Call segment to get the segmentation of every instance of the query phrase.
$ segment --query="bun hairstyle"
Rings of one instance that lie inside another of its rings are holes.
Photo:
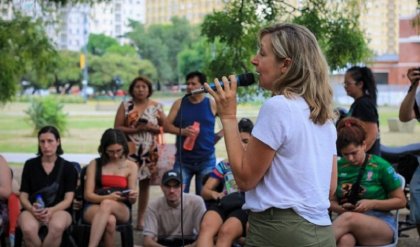
[[[253,122],[248,118],[241,118],[239,122],[238,121],[238,126],[239,132],[243,132],[251,134],[252,130],[254,126]]]
[[[363,93],[374,99],[376,105],[377,97],[377,91],[376,82],[374,78],[373,74],[370,68],[366,67],[354,66],[350,68],[345,72],[350,74],[350,75],[356,83],[357,84],[361,84],[359,83],[363,82]]]
[[[343,119],[342,119],[337,126],[337,141],[336,143],[339,150],[346,147],[351,144],[358,146],[362,145],[366,138],[366,133],[365,128],[363,122],[355,118],[351,117],[347,117]]]

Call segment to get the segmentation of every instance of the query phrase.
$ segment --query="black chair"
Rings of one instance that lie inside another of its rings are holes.
[[[73,224],[71,228],[73,237],[77,240],[77,247],[83,247],[88,246],[90,235],[91,225],[83,221],[83,207],[79,210],[73,210]],[[116,231],[120,232],[121,238],[121,247],[133,247],[134,243],[131,207],[130,208],[130,218],[127,223],[117,224]],[[80,176],[80,184],[76,191],[75,199],[81,200],[83,205],[84,182],[85,180],[87,165],[81,169]]]
[[[7,247],[6,242],[6,235],[4,232],[0,234],[0,246],[3,247]]]

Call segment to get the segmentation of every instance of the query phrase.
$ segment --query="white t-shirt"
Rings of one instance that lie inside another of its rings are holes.
[[[293,99],[288,99],[283,96],[274,96],[264,103],[259,113],[252,135],[276,151],[271,165],[262,179],[255,188],[246,192],[246,203],[243,209],[249,209],[254,212],[260,212],[272,207],[284,209],[291,208],[298,214],[310,222],[319,225],[330,225],[331,223],[328,213],[329,203],[329,193],[333,159],[336,154],[336,128],[331,120],[323,125],[314,124],[309,118],[310,114],[309,107],[302,97],[297,97]]]

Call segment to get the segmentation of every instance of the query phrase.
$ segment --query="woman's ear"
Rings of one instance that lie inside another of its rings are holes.
[[[364,140],[361,145],[363,150],[366,152],[367,150],[368,152],[367,147],[366,140]]]
[[[285,74],[289,69],[292,63],[292,60],[289,58],[285,58],[280,64],[280,70],[281,74]]]

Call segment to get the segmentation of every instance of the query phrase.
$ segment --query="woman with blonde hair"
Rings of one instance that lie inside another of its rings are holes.
[[[246,241],[246,246],[335,246],[335,241],[328,212],[329,204],[329,195],[335,191],[336,183],[336,132],[333,121],[332,92],[328,79],[328,66],[314,35],[305,27],[295,24],[278,24],[262,29],[259,39],[260,49],[251,61],[259,75],[259,84],[263,88],[271,91],[273,96],[264,102],[256,121],[249,144],[246,149],[242,147],[236,119],[236,96],[237,82],[235,76],[229,76],[230,84],[227,78],[223,76],[224,88],[215,80],[217,92],[213,90],[206,84],[206,88],[216,100],[225,134],[225,140],[228,156],[235,179],[240,189],[246,191],[244,209],[250,210],[249,219],[249,231]]]

